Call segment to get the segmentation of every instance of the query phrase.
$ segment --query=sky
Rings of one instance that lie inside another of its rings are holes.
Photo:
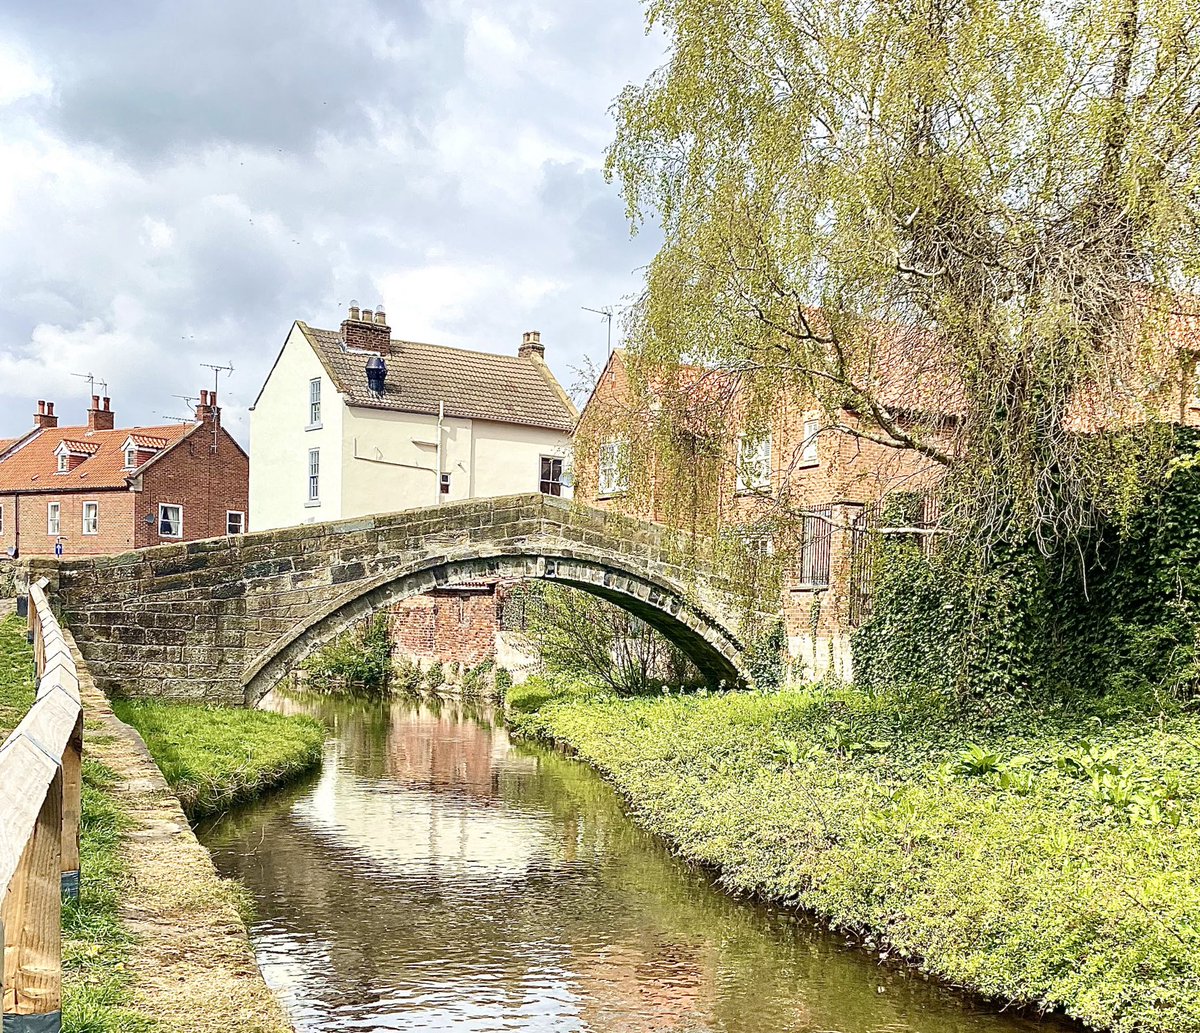
[[[586,358],[602,363],[607,349],[604,320],[580,308],[618,305],[636,293],[659,238],[652,226],[632,236],[618,188],[603,179],[604,152],[614,133],[610,105],[627,82],[641,83],[666,57],[663,37],[647,36],[639,0],[322,0],[207,0],[203,3],[8,0],[0,9],[0,438],[30,428],[37,399],[53,400],[63,426],[85,421],[90,374],[106,383],[119,426],[160,423],[189,415],[191,398],[214,383],[205,363],[235,367],[219,381],[224,424],[246,445],[248,411],[294,319],[336,329],[351,301],[385,307],[394,337],[514,353],[525,330],[540,329],[551,368],[569,388]]]

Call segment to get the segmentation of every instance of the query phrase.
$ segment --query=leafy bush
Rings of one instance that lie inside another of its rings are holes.
[[[382,698],[388,695],[393,672],[391,657],[392,646],[387,615],[380,612],[355,631],[341,636],[333,642],[307,657],[300,666],[307,673],[307,685],[315,691],[329,693],[343,693],[373,698]]]

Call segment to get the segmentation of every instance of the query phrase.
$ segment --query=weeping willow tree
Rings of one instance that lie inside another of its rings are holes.
[[[999,548],[1032,541],[1047,555],[1068,552],[1100,515],[1128,513],[1163,466],[1167,449],[1151,428],[1176,416],[1191,385],[1190,298],[1197,277],[1200,104],[1200,8],[1191,0],[730,0],[650,0],[647,19],[670,39],[668,62],[645,82],[620,94],[607,171],[621,183],[632,221],[660,220],[665,239],[631,319],[631,407],[643,413],[629,447],[653,452],[653,461],[630,460],[657,504],[714,513],[721,479],[705,471],[730,455],[731,411],[741,423],[768,420],[781,394],[802,397],[821,411],[828,430],[916,457],[943,472],[944,516],[961,546],[985,563]]]

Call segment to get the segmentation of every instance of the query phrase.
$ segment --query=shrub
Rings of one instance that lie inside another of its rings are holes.
[[[388,695],[392,675],[391,642],[387,614],[374,615],[366,624],[355,631],[342,636],[305,659],[301,666],[306,673],[308,686],[318,692],[351,694],[372,698],[382,698]]]

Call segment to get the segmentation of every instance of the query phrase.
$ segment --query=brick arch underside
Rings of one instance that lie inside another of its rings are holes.
[[[741,667],[742,644],[724,622],[688,600],[682,588],[619,569],[606,562],[540,552],[526,554],[448,559],[414,565],[359,584],[272,644],[247,670],[243,677],[246,704],[253,706],[286,675],[297,668],[304,658],[365,618],[393,604],[438,588],[452,588],[457,583],[495,578],[540,579],[562,584],[610,601],[637,616],[678,646],[712,685],[744,683]]]

